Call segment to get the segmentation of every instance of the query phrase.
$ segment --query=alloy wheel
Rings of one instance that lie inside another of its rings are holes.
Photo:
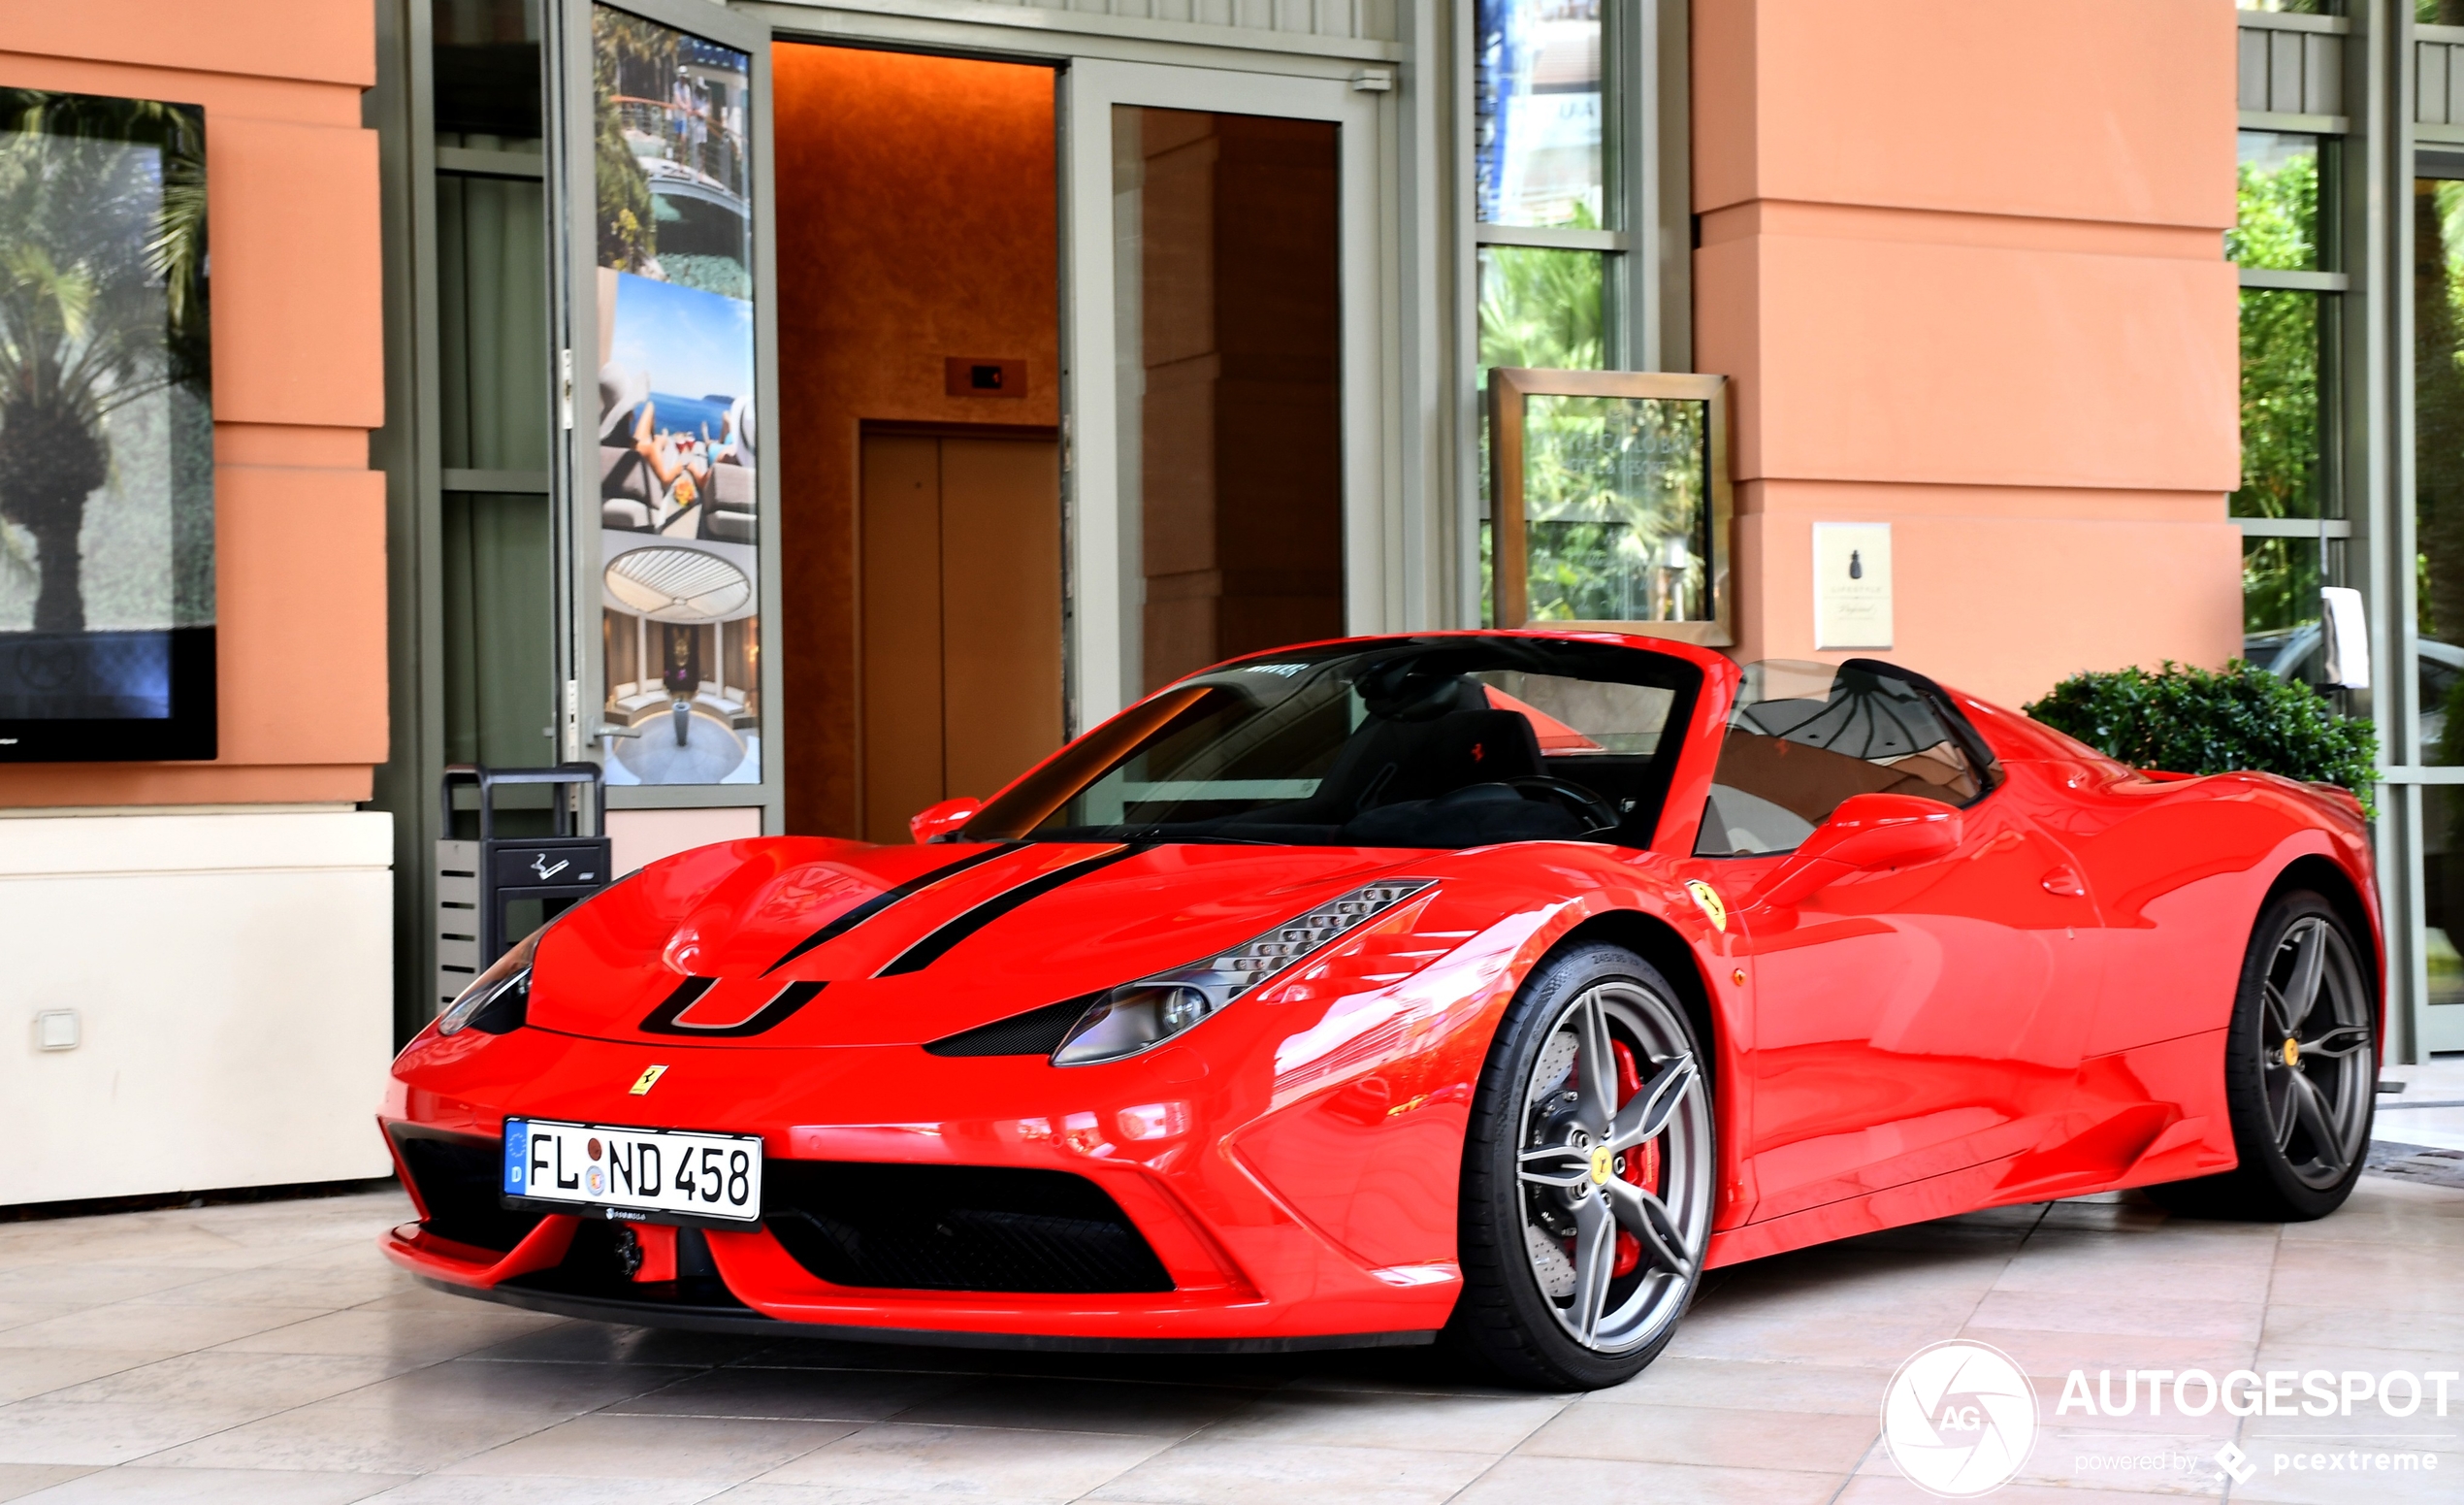
[[[2305,1186],[2321,1190],[2342,1180],[2363,1148],[2375,1090],[2369,1004],[2351,952],[2336,928],[2313,914],[2287,927],[2268,966],[2261,1014],[2260,1066],[2268,1125],[2293,1175]]]
[[[1526,1251],[1533,1276],[1566,1334],[1596,1353],[1618,1354],[1651,1341],[1683,1311],[1697,1278],[1709,1231],[1712,1170],[1709,1096],[1683,1027],[1666,1000],[1633,983],[1607,979],[1580,992],[1562,1007],[1535,1060],[1523,1097],[1523,1122],[1517,1158]]]

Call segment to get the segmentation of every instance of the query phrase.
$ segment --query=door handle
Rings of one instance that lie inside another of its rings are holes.
[[[2040,886],[2050,894],[2067,898],[2085,898],[2087,890],[2079,874],[2070,867],[2063,865],[2049,869],[2040,879]]]

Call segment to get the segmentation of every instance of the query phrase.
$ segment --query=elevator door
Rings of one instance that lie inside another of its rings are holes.
[[[865,838],[885,842],[907,841],[909,816],[946,798],[989,795],[1061,743],[1064,724],[1060,501],[1056,445],[1053,440],[865,432],[861,451],[862,792]]]

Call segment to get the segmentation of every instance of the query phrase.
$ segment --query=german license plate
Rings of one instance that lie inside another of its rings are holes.
[[[762,1206],[762,1141],[761,1137],[509,1118],[505,1122],[503,1189],[506,1196],[645,1215],[665,1214],[753,1223],[760,1219]]]

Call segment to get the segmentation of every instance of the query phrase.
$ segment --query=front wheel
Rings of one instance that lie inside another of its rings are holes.
[[[1459,1233],[1464,1284],[1448,1335],[1513,1383],[1548,1389],[1593,1389],[1620,1383],[1641,1370],[1667,1344],[1698,1287],[1712,1215],[1715,1162],[1709,1088],[1692,1023],[1666,979],[1633,952],[1593,944],[1549,959],[1529,978],[1507,1012],[1483,1068],[1466,1143]]]
[[[2345,922],[2324,898],[2297,891],[2272,900],[2253,931],[2224,1053],[2228,1108],[2240,1164],[2230,1173],[2149,1188],[2150,1196],[2172,1211],[2197,1216],[2263,1221],[2308,1221],[2330,1214],[2350,1196],[2366,1158],[2377,1085],[2376,1005]]]

